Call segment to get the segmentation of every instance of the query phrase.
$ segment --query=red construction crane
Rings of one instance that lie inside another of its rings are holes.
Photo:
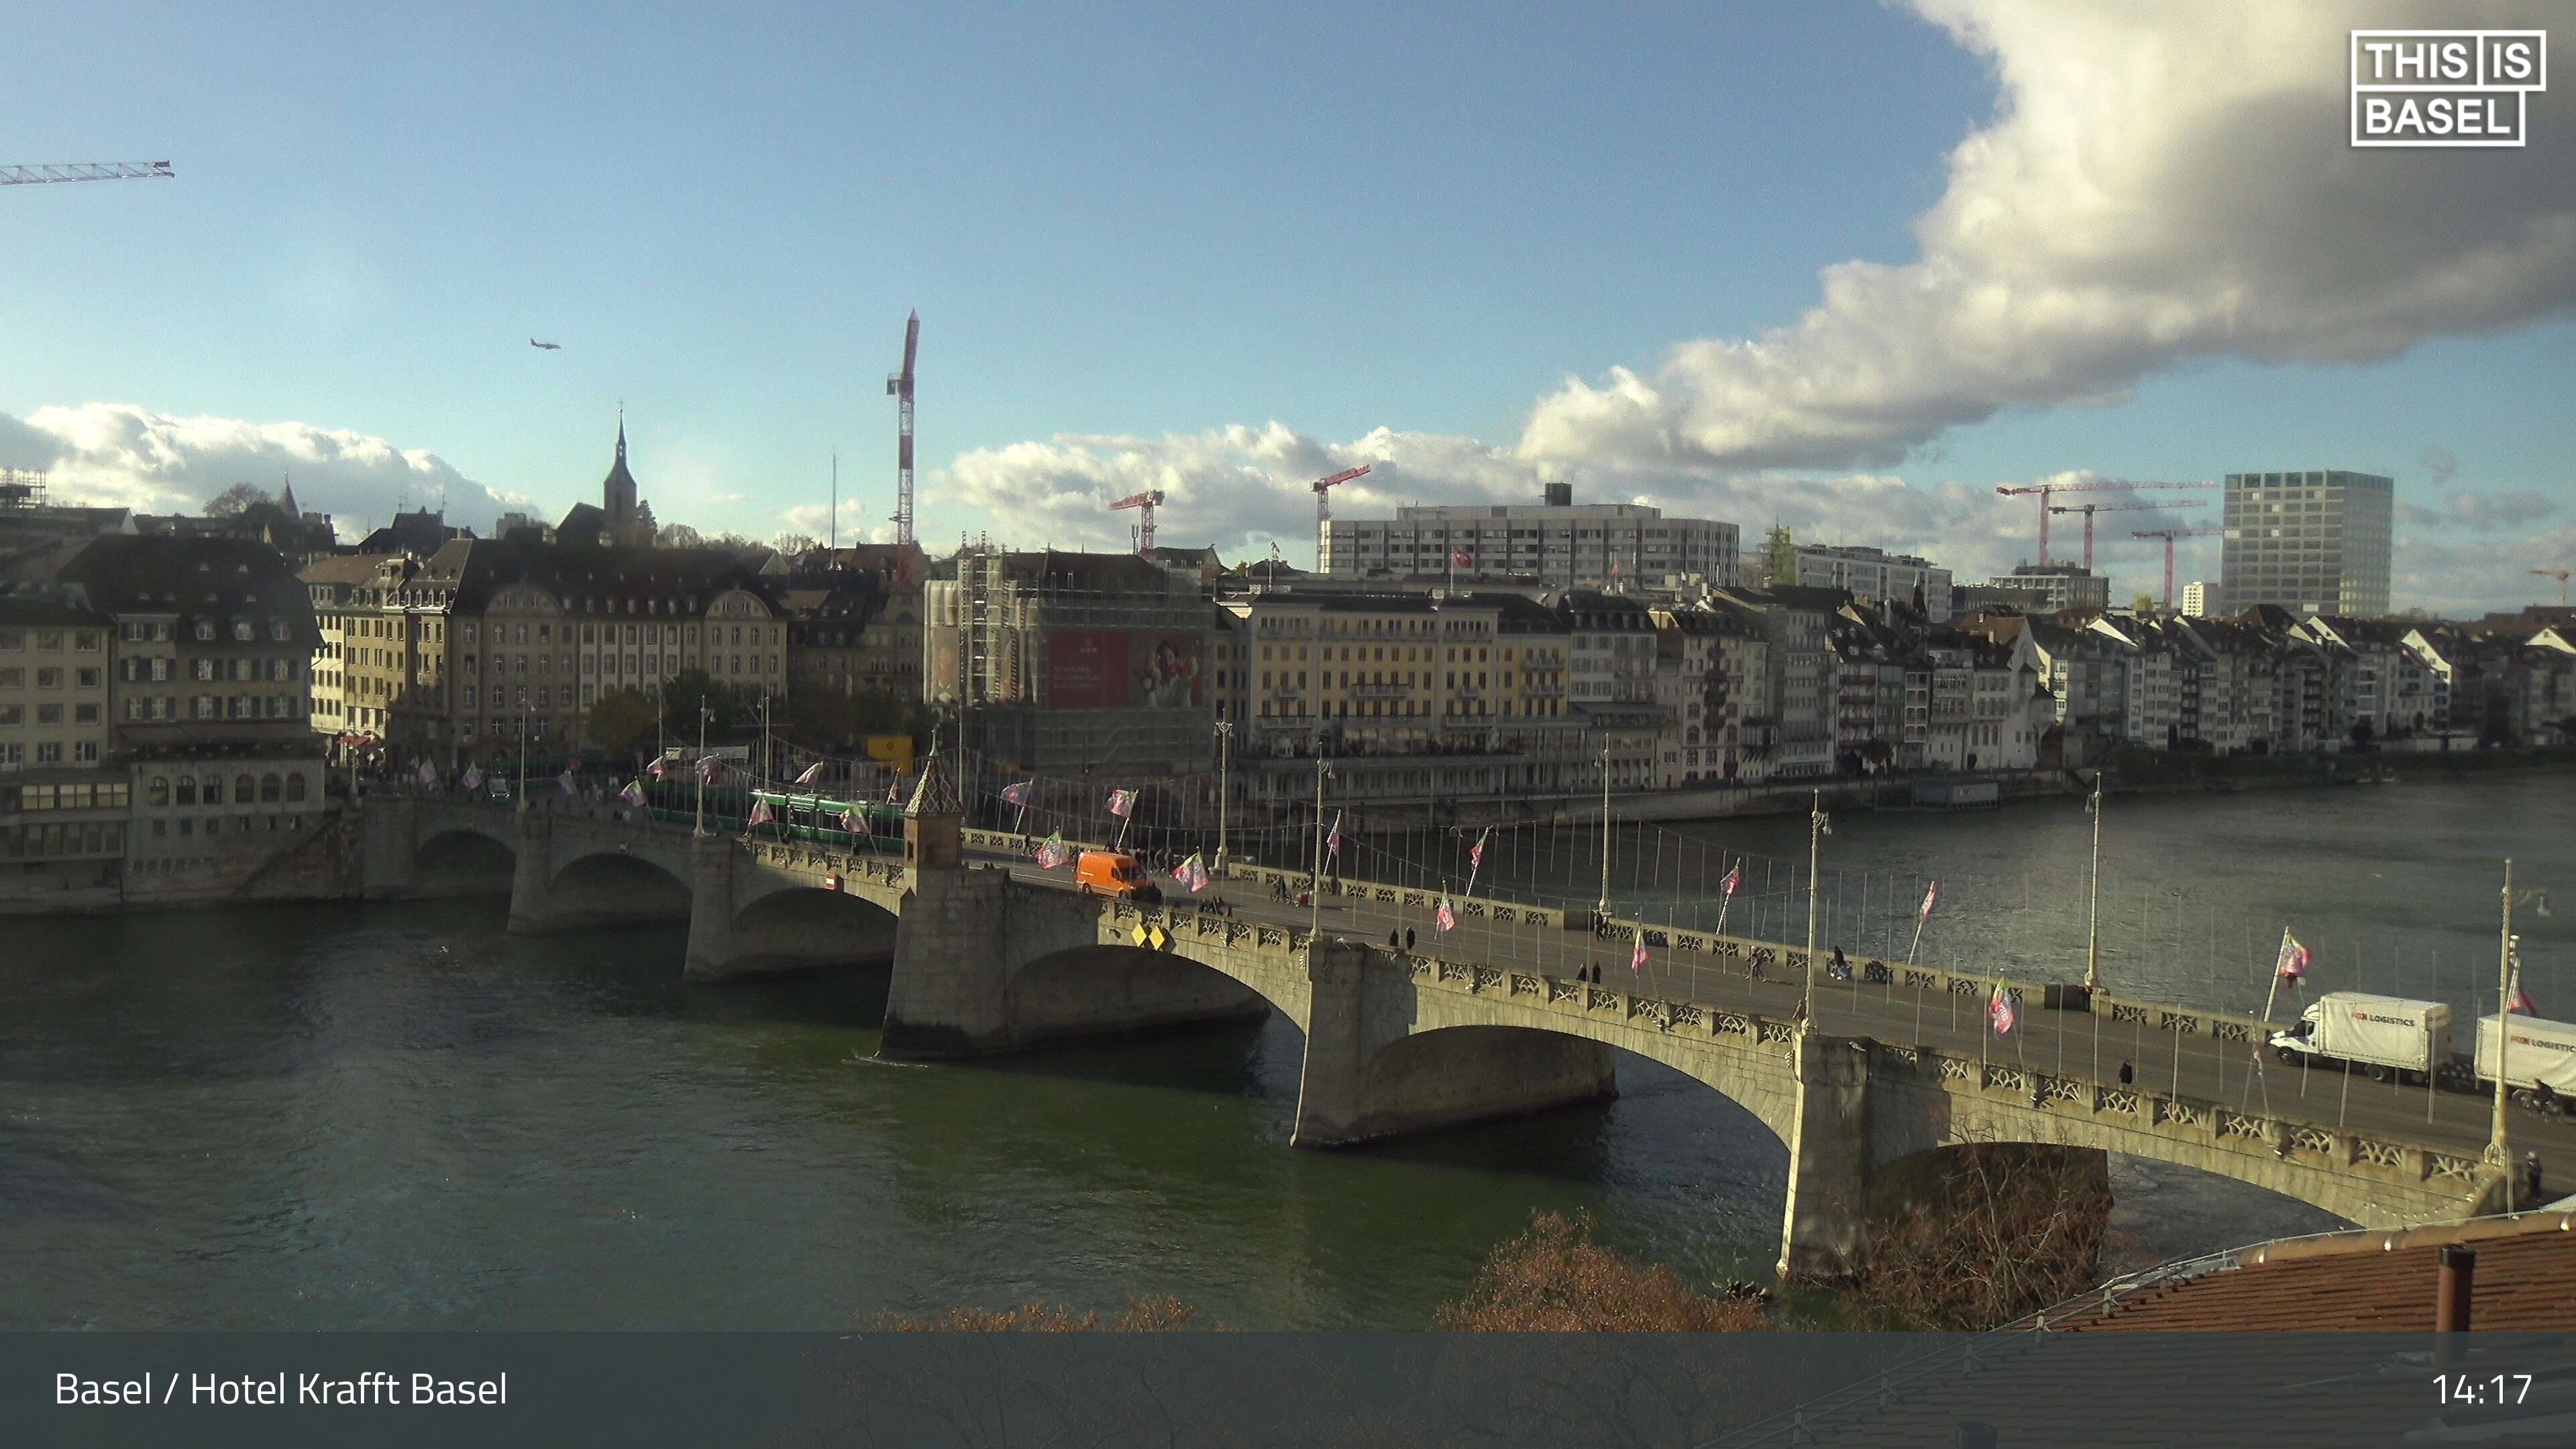
[[[2131,537],[2143,539],[2154,538],[2164,540],[2164,580],[2163,599],[2164,607],[2169,611],[2173,606],[2174,592],[2174,543],[2176,539],[2216,535],[2224,532],[2223,527],[2206,526],[2197,528],[2174,528],[2134,531]]]
[[[2530,571],[2533,575],[2557,580],[2560,586],[2560,607],[2567,607],[2569,602],[2569,583],[2571,576],[2571,570],[2554,570],[2534,569]]]
[[[2092,568],[2094,553],[2094,515],[2098,512],[2160,511],[2171,509],[2196,508],[2206,506],[2203,500],[2188,500],[2169,503],[2085,504],[2069,506],[2051,505],[2047,511],[2052,514],[2079,513],[2084,515],[2083,567],[2088,571]]]
[[[1372,465],[1361,465],[1315,481],[1311,486],[1317,498],[1317,538],[1316,565],[1318,572],[1323,571],[1326,552],[1326,539],[1329,516],[1328,503],[1328,489],[1370,473]]]
[[[20,165],[0,165],[0,185],[13,185],[96,180],[170,178],[175,174],[169,161],[133,163],[75,163]]]
[[[1154,509],[1164,501],[1165,495],[1162,490],[1148,490],[1114,502],[1108,506],[1112,511],[1132,508],[1141,510],[1140,522],[1135,531],[1136,552],[1141,556],[1149,555],[1154,551],[1155,535]]]
[[[2038,495],[2041,508],[2039,528],[2039,562],[2044,565],[2049,562],[2049,496],[2058,493],[2138,490],[2171,490],[2217,487],[2217,482],[2208,480],[2183,482],[2136,482],[2117,480],[2099,480],[2090,482],[1996,487],[1997,493],[2004,496]]]
[[[886,393],[899,399],[898,502],[892,521],[896,524],[898,549],[914,543],[914,449],[915,367],[919,329],[917,309],[910,314],[906,328],[901,371],[887,376]]]

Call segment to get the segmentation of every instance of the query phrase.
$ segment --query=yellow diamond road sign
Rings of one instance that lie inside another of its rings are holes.
[[[1152,931],[1150,936],[1151,944],[1155,949],[1160,950],[1167,946],[1171,938],[1161,927],[1157,926]]]
[[[1131,929],[1131,938],[1136,945],[1141,947],[1146,945],[1148,941],[1148,935],[1144,925],[1140,923]]]

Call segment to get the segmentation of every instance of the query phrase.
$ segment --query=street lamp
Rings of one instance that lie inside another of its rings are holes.
[[[1830,819],[1821,807],[1821,789],[1813,792],[1810,821],[1810,872],[1809,906],[1806,933],[1806,955],[1804,1024],[1812,1030],[1814,1019],[1814,981],[1818,969],[1816,957],[1819,893],[1820,848],[1822,835],[1830,833]]]
[[[702,695],[698,755],[694,765],[698,778],[695,784],[696,815],[695,834],[706,835],[705,812],[705,797],[709,774],[706,757],[706,731],[711,712],[711,702]]]
[[[1220,720],[1215,726],[1218,739],[1220,778],[1218,836],[1216,847],[1216,864],[1218,872],[1222,874],[1225,862],[1227,841],[1228,772],[1230,759],[1230,745],[1234,732],[1232,721]]]
[[[2088,910],[2088,948],[2085,986],[2088,1004],[2099,985],[2099,883],[2101,848],[2101,833],[2107,771],[2106,766],[2097,769],[2093,794],[2088,807],[2093,816],[2090,878],[2090,904]]]
[[[1605,730],[1601,759],[1602,803],[1602,854],[1599,898],[1596,908],[1597,922],[1606,923],[1609,911],[1609,886],[1612,839],[1610,797],[1611,773],[1611,747],[1610,738]]]
[[[1312,943],[1320,933],[1320,898],[1324,864],[1325,836],[1324,811],[1326,782],[1332,773],[1323,752],[1320,733],[1315,744],[1317,769],[1314,868],[1310,882],[1310,955],[1313,948]]]

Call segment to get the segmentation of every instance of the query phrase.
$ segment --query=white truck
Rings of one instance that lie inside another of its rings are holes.
[[[2361,1068],[2377,1079],[2419,1080],[2450,1060],[2451,1007],[2443,1003],[2354,992],[2329,992],[2308,1006],[2296,1024],[2271,1036],[2268,1043],[2283,1063]]]
[[[2512,1015],[2509,1039],[2502,1031],[2498,1015],[2479,1016],[2476,1026],[2474,1069],[2480,1085],[2491,1092],[2498,1077],[2499,1054],[2509,1097],[2522,1105],[2565,1112],[2576,1111],[2576,1024],[2550,1021],[2519,1014]]]

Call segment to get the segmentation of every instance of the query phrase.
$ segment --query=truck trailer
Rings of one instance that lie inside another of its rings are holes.
[[[2450,1060],[2451,1008],[2445,1003],[2353,992],[2330,992],[2309,1005],[2295,1025],[2272,1034],[2268,1043],[2283,1063],[2361,1068],[2377,1079],[2420,1080]]]
[[[2504,1033],[2501,1017],[2492,1014],[2479,1017],[2476,1024],[2474,1068],[2480,1086],[2492,1091],[2498,1076],[2499,1055],[2509,1098],[2523,1105],[2566,1112],[2576,1108],[2576,1025],[2519,1014],[2511,1015],[2509,1039]]]

